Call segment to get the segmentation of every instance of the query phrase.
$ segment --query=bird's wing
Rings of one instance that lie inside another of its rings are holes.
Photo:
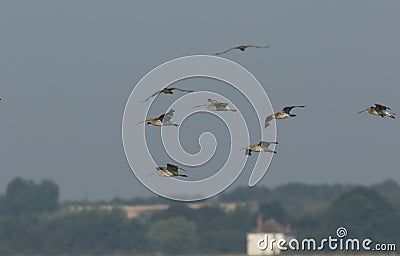
[[[229,110],[226,105],[222,104],[216,104],[214,105],[217,112],[218,111],[227,111]]]
[[[171,120],[172,116],[173,118],[173,113],[176,112],[172,109],[170,110],[165,114],[164,115],[162,119],[161,120],[164,124],[164,122],[167,123]]]
[[[260,140],[259,146],[261,146],[263,148],[268,148],[272,143],[273,142],[261,141]]]
[[[378,111],[383,110],[388,110],[386,109],[390,110],[390,108],[386,106],[379,104],[375,104],[377,112]]]
[[[214,104],[219,103],[217,100],[211,99],[207,99],[207,101]]]
[[[160,115],[157,119],[160,119],[158,120],[163,121],[165,117],[165,114]]]
[[[269,48],[270,46],[269,45],[263,46],[251,45],[247,45],[244,47],[249,48],[247,47],[260,48]]]
[[[214,104],[217,106],[215,107],[220,108],[225,108],[228,104],[229,103],[218,102]]]
[[[167,170],[174,174],[177,174],[178,172],[179,167],[175,165],[171,164],[168,163],[167,166]]]
[[[224,54],[230,51],[235,49],[239,49],[239,46],[234,46],[236,47],[233,47],[222,52],[217,53],[214,55],[219,55]]]
[[[282,110],[283,112],[289,114],[290,111],[294,108],[296,107],[294,106],[287,106],[289,107],[284,107]]]
[[[264,148],[264,152],[276,153],[276,151],[270,150],[272,149]]]
[[[266,118],[265,123],[265,128],[267,128],[270,124],[270,123],[274,117],[273,113],[272,115],[270,115]]]
[[[194,90],[189,90],[177,88],[168,88],[171,90],[178,90],[184,92],[194,92]]]
[[[289,107],[284,107],[282,111],[285,113],[289,114],[289,113],[293,108],[298,107],[302,107],[302,108],[306,106],[287,106]]]
[[[161,93],[161,89],[160,91],[158,91],[151,95],[143,101],[141,102],[145,102],[151,98]]]

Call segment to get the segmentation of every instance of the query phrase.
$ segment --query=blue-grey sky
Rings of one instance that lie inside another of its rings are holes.
[[[141,1],[1,1],[0,6],[0,93],[1,139],[0,154],[1,168],[0,191],[4,192],[8,182],[16,176],[37,180],[53,178],[60,186],[62,199],[108,199],[117,196],[125,198],[152,195],[134,177],[125,159],[121,136],[121,126],[124,107],[129,95],[137,82],[150,70],[166,61],[183,56],[197,54],[211,54],[239,44],[270,44],[271,48],[262,50],[250,49],[244,52],[234,51],[224,56],[249,69],[265,88],[276,111],[290,104],[305,104],[307,109],[295,109],[297,118],[278,122],[279,153],[273,160],[268,173],[262,180],[261,185],[274,186],[290,182],[323,183],[353,183],[370,184],[390,178],[400,182],[398,163],[399,135],[399,120],[383,119],[366,114],[357,115],[358,111],[378,102],[389,105],[394,112],[400,113],[400,58],[399,1],[353,1],[253,1],[249,3],[230,1]],[[247,176],[235,184],[246,185]]]

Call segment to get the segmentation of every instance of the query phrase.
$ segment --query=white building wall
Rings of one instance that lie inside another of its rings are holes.
[[[281,239],[285,239],[285,238],[284,234],[280,233],[248,233],[247,236],[247,255],[251,256],[266,255],[278,255],[282,252],[278,249],[277,242]],[[259,246],[263,248],[264,246],[265,250],[260,249]],[[276,242],[272,243],[273,239]]]

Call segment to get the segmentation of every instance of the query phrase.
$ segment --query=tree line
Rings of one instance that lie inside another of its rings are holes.
[[[71,211],[69,207],[75,202],[59,202],[59,188],[55,182],[47,180],[37,183],[17,177],[9,183],[5,194],[0,197],[0,255],[20,254],[33,255],[37,254],[46,255],[76,254],[97,255],[115,253],[126,253],[131,254],[160,252],[171,255],[203,253],[246,253],[246,234],[255,228],[257,216],[261,213],[265,220],[272,219],[283,225],[290,224],[296,237],[308,237],[321,238],[333,235],[338,227],[343,226],[347,228],[350,237],[369,238],[383,242],[391,242],[400,241],[400,187],[395,181],[389,181],[371,186],[290,184],[272,189],[262,187],[250,188],[238,188],[228,191],[213,199],[213,204],[197,209],[190,209],[186,204],[158,198],[141,199],[140,202],[167,203],[171,206],[167,210],[157,211],[132,219],[127,218],[125,213],[117,207],[112,210],[97,209],[94,201],[90,210]],[[226,212],[218,206],[218,202],[237,202],[236,210]],[[115,205],[122,204],[130,204],[137,199],[127,200],[115,199],[108,202],[101,202]]]

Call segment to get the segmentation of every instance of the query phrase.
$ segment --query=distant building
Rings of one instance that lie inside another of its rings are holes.
[[[279,255],[281,252],[277,245],[278,241],[283,239],[286,241],[288,241],[294,237],[289,224],[285,227],[273,219],[270,219],[265,222],[263,222],[261,213],[259,214],[257,220],[257,228],[249,233],[247,233],[247,255],[251,256],[262,255]]]

